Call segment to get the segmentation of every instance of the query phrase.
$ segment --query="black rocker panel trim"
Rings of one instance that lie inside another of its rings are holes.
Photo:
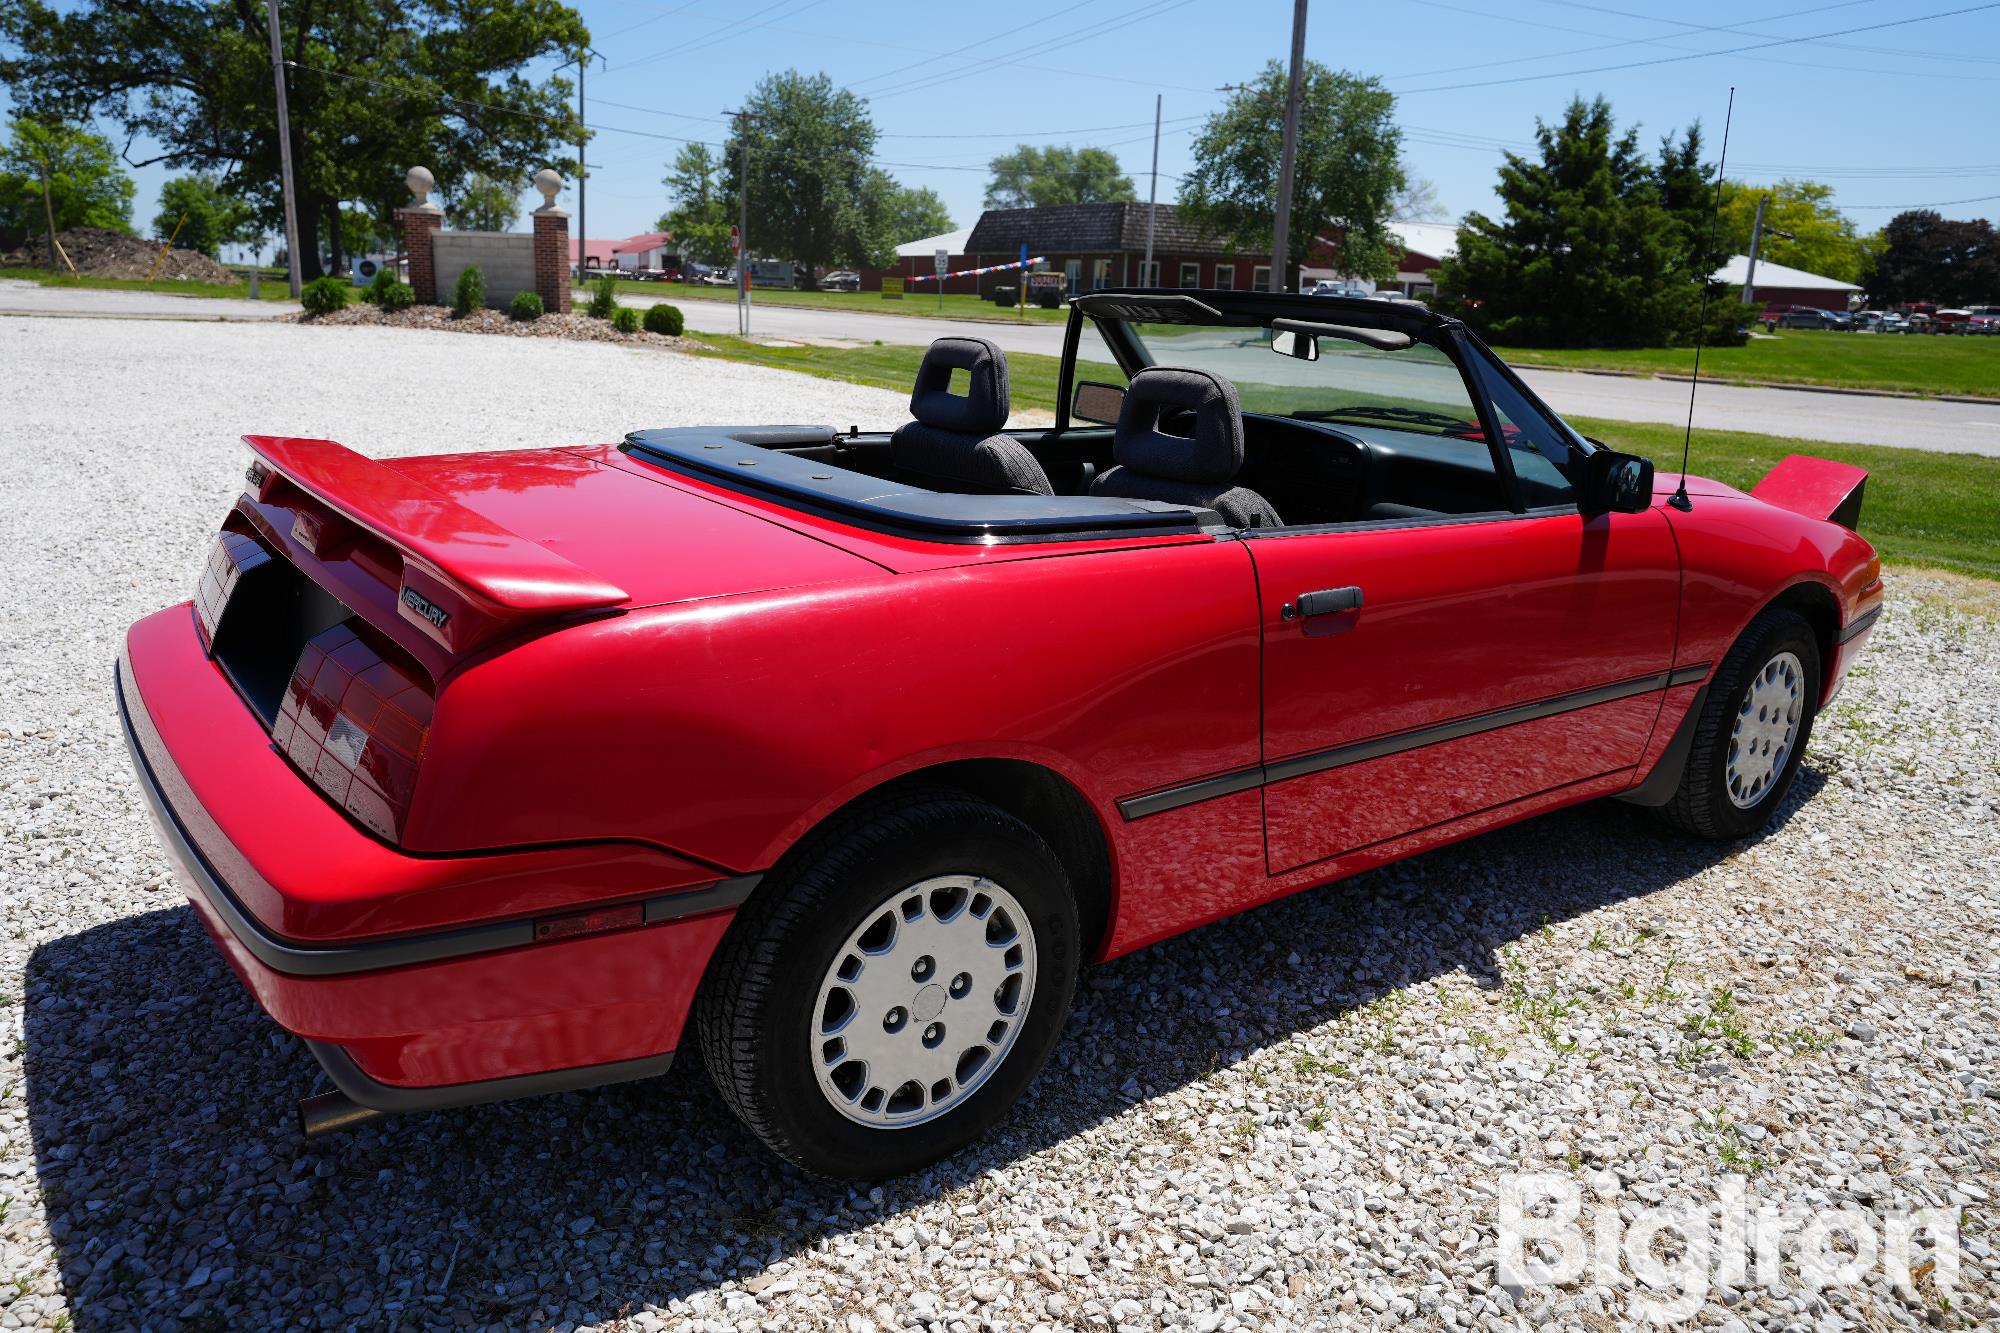
[[[294,941],[269,931],[235,897],[191,839],[165,796],[140,745],[128,710],[121,666],[114,675],[121,725],[145,798],[169,844],[166,851],[187,873],[209,906],[254,957],[275,970],[293,975],[339,975],[468,956],[535,943],[533,919],[518,919],[420,935],[336,945],[318,945]],[[755,888],[762,875],[750,874],[644,901],[644,922],[649,925],[740,906]],[[564,914],[585,908],[561,908]]]
[[[674,1060],[674,1052],[636,1059],[464,1083],[424,1087],[402,1087],[380,1083],[363,1072],[345,1050],[336,1044],[305,1038],[305,1042],[338,1090],[356,1104],[389,1114],[407,1114],[551,1094],[649,1078],[666,1073]]]
[[[1129,821],[1219,797],[1500,728],[1552,716],[1700,680],[1707,676],[1711,665],[1703,662],[1648,676],[1574,692],[1413,730],[1377,737],[1210,777],[1188,784],[1119,801],[1120,814]]]

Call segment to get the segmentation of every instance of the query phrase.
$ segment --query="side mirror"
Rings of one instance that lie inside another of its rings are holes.
[[[1601,449],[1589,455],[1585,502],[1585,512],[1597,513],[1606,512],[1641,513],[1650,507],[1653,499],[1654,465],[1650,460],[1639,456]]]
[[[1317,361],[1319,354],[1318,341],[1315,335],[1287,330],[1273,333],[1271,347],[1274,353],[1306,361]]]
[[[1071,416],[1079,420],[1115,425],[1119,419],[1126,390],[1115,386],[1091,381],[1081,381],[1076,384],[1073,396]]]

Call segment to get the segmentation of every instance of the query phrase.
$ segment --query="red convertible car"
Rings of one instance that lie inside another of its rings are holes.
[[[1836,463],[1789,457],[1750,493],[1653,467],[1577,435],[1460,323],[1405,304],[1236,292],[1111,291],[1072,301],[1055,425],[1011,431],[1007,358],[981,338],[942,338],[923,358],[907,424],[889,434],[795,425],[637,431],[618,444],[373,461],[330,441],[251,436],[246,490],[224,519],[193,598],[133,625],[116,672],[117,697],[143,788],[200,920],[243,983],[278,1023],[308,1041],[336,1089],[301,1104],[307,1128],[644,1077],[698,1047],[726,1101],[774,1151],[819,1173],[894,1175],[960,1148],[1006,1113],[1055,1043],[1080,968],[1276,898],[1565,805],[1611,795],[1653,807],[1697,837],[1736,838],[1764,826],[1785,798],[1811,730],[1881,609],[1878,557],[1855,531],[1863,473]]]

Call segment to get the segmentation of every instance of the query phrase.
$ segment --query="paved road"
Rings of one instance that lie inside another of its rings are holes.
[[[1699,391],[1696,427],[1748,431],[1816,440],[2000,456],[2000,406],[1709,384]],[[1060,355],[1063,326],[876,315],[850,311],[763,305],[753,307],[753,331],[760,336],[912,344],[970,331],[991,339],[1007,351]],[[208,319],[263,319],[291,312],[290,303],[217,300],[146,293],[39,287],[28,282],[0,281],[0,313]],[[1578,416],[1669,424],[1686,420],[1688,387],[1684,382],[1531,370],[1524,377],[1557,411]],[[730,303],[687,299],[678,300],[691,331],[735,333],[737,312]],[[623,292],[620,299],[637,307],[675,298],[676,290]],[[1109,359],[1093,336],[1082,351],[1087,358]]]
[[[161,292],[44,287],[29,280],[0,280],[0,315],[29,315],[210,320],[263,320],[298,312],[298,305],[287,302],[182,296]]]

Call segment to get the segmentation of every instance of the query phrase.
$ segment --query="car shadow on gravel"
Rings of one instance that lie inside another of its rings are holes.
[[[38,946],[27,967],[24,1082],[40,1185],[74,1328],[301,1326],[527,1326],[615,1315],[757,1275],[800,1249],[946,1195],[976,1206],[988,1172],[1057,1145],[1132,1107],[1406,986],[1461,969],[1484,985],[1500,985],[1500,949],[1539,927],[1670,886],[1745,847],[1682,840],[1631,807],[1602,802],[1540,818],[1194,931],[1089,972],[1052,1063],[1011,1117],[983,1144],[931,1170],[870,1189],[818,1181],[777,1162],[727,1114],[693,1058],[654,1082],[389,1121],[309,1144],[294,1127],[295,1100],[327,1085],[304,1046],[261,1016],[183,906],[151,911]],[[1778,826],[1826,780],[1809,765],[1802,769]]]

